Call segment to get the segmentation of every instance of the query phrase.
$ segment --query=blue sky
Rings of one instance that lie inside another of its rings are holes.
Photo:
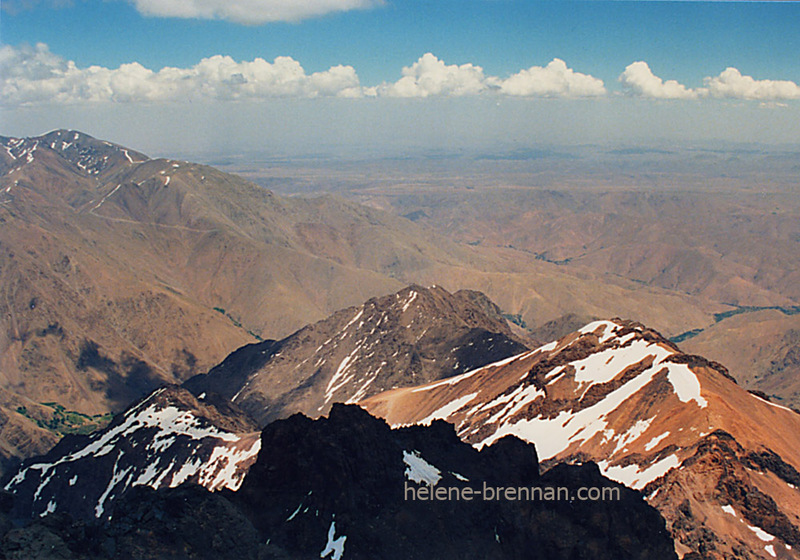
[[[462,131],[488,130],[485,138],[470,138],[471,145],[505,140],[503,124],[517,131],[521,115],[535,125],[529,139],[518,129],[517,142],[532,144],[546,137],[569,143],[609,140],[620,143],[709,140],[800,143],[796,120],[800,114],[800,2],[687,2],[570,0],[197,0],[5,0],[0,21],[2,134],[35,134],[51,128],[89,126],[89,134],[118,130],[119,140],[136,140],[162,152],[183,141],[172,131],[158,130],[159,119],[147,115],[166,113],[178,120],[215,120],[211,113],[243,116],[239,137],[254,141],[263,126],[292,137],[297,151],[310,151],[313,139],[306,137],[319,127],[319,141],[340,144],[350,137],[353,146],[393,140],[371,136],[360,128],[408,127],[408,120],[420,119],[419,138],[409,129],[403,143],[437,144],[449,131],[433,130],[425,115],[449,114],[450,138],[463,136]],[[196,126],[190,136],[194,147],[213,149],[214,141],[199,141]],[[172,140],[148,141],[147,131],[154,133]],[[560,129],[563,122],[574,122],[572,133]]]

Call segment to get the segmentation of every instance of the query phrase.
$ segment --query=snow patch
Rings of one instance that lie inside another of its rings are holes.
[[[686,403],[693,400],[702,408],[706,407],[708,403],[701,395],[701,391],[700,384],[696,376],[688,366],[684,364],[674,364],[670,363],[668,366],[668,378],[681,402]]]
[[[770,542],[776,539],[774,536],[768,533],[759,527],[755,526],[752,526],[748,524],[748,528],[755,533],[757,537],[761,540],[765,542]]]
[[[602,327],[603,331],[599,338],[599,344],[602,344],[613,338],[617,331],[620,327],[616,323],[605,320],[600,320],[588,324],[581,328],[578,332],[585,335],[593,333]]]
[[[360,344],[347,356],[341,361],[336,371],[329,381],[325,391],[325,403],[327,404],[331,399],[337,390],[343,386],[355,376],[353,374],[346,376],[352,361],[357,352],[361,349]]]
[[[651,439],[645,446],[645,451],[650,451],[654,448],[664,439],[670,435],[669,431],[664,433]]]
[[[93,212],[98,209],[101,205],[121,187],[121,184],[118,184],[109,194],[105,195],[102,199],[97,205],[93,207],[91,211]]]
[[[412,291],[409,297],[405,303],[404,304],[402,310],[402,312],[406,312],[410,305],[411,305],[418,295],[416,291]]]
[[[342,331],[345,331],[353,324],[359,319],[361,318],[364,312],[363,307],[342,329]]]
[[[616,466],[608,466],[608,461],[601,461],[598,465],[602,473],[606,476],[631,488],[638,490],[643,488],[651,482],[659,478],[675,467],[679,466],[680,462],[676,454],[672,454],[642,470],[640,465],[633,464],[622,467]]]
[[[733,517],[737,517],[737,515],[733,507],[729,505],[724,505],[721,509],[726,513],[733,516]]]
[[[751,397],[758,399],[760,401],[773,407],[785,410],[789,412],[795,412],[791,409],[786,407],[769,401],[751,393],[750,392]]]
[[[639,420],[632,426],[625,433],[618,437],[617,444],[611,455],[615,454],[620,450],[624,449],[628,444],[638,439],[649,427],[655,418],[655,416],[647,420]]]
[[[558,341],[553,341],[549,343],[542,346],[535,350],[537,352],[542,352],[540,353],[548,352],[554,350],[557,346]]]
[[[440,419],[445,419],[473,400],[479,394],[476,392],[464,396],[454,400],[441,407],[433,412],[428,416],[416,423],[422,425],[428,425],[435,420]]]
[[[54,500],[50,500],[47,505],[46,509],[41,513],[39,515],[40,517],[44,517],[56,511],[57,504]]]
[[[327,556],[332,554],[332,560],[341,560],[343,555],[345,542],[347,537],[343,535],[335,539],[335,521],[332,521],[328,533],[328,537],[326,546],[320,554],[320,558],[326,558]]]
[[[442,479],[440,470],[421,458],[419,452],[415,450],[414,452],[403,451],[403,461],[407,466],[405,473],[405,477],[417,483],[424,483],[430,486],[434,486]]]
[[[663,359],[673,353],[645,340],[638,340],[624,348],[609,348],[600,352],[594,353],[584,359],[571,362],[576,371],[574,380],[579,383],[589,383],[589,387],[595,384],[606,383],[614,379],[627,368],[641,362],[649,357],[659,358]]]
[[[301,510],[304,505],[302,501],[298,506],[296,510],[286,519],[286,522],[292,521]]]

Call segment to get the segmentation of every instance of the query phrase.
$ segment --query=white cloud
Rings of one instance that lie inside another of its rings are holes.
[[[369,8],[383,4],[383,0],[129,0],[139,12],[147,16],[206,19],[222,19],[244,24],[259,24],[280,21],[297,21],[330,13]]]
[[[453,65],[447,65],[431,53],[427,53],[411,66],[402,68],[402,79],[392,84],[385,84],[378,87],[376,91],[378,95],[398,97],[424,97],[440,95],[450,95],[457,96],[473,94],[478,94],[487,89],[486,79],[482,68],[473,64]]]
[[[605,95],[606,91],[602,80],[589,75],[576,72],[568,67],[563,60],[555,58],[545,67],[534,66],[526,70],[521,71],[505,80],[495,81],[501,92],[513,96],[552,96],[581,97],[600,96]]]
[[[764,80],[756,80],[750,76],[742,75],[738,69],[729,67],[717,76],[705,78],[705,83],[711,96],[722,98],[729,98],[759,100],[800,99],[800,86],[794,82],[790,81]]]
[[[648,64],[643,61],[638,61],[628,65],[618,79],[624,87],[634,94],[643,97],[663,99],[690,99],[699,97],[705,94],[704,89],[696,90],[690,89],[674,80],[664,81],[653,74]]]
[[[554,59],[545,67],[535,66],[504,79],[492,76],[485,76],[482,67],[469,63],[460,65],[448,65],[429,52],[413,64],[402,69],[402,78],[396,82],[379,86],[371,92],[376,95],[400,97],[458,96],[475,95],[490,91],[512,96],[561,97],[579,97],[604,95],[606,91],[602,81],[589,75],[578,73],[567,67],[566,63],[559,59]]]
[[[308,75],[299,63],[290,57],[278,57],[271,63],[259,57],[252,61],[238,62],[228,56],[216,55],[202,60],[194,66],[187,69],[168,67],[155,72],[135,62],[121,65],[117,70],[94,66],[83,69],[50,52],[47,45],[39,43],[34,47],[0,47],[0,102],[7,105],[112,101],[117,102],[157,102],[161,101],[257,99],[280,97],[297,97],[306,98],[324,96],[358,97],[362,92],[357,74],[351,66],[338,66]]]
[[[283,55],[270,62],[260,58],[239,62],[229,56],[217,55],[205,58],[190,68],[167,67],[154,72],[135,61],[113,69],[98,66],[82,67],[51,52],[46,44],[40,43],[34,46],[0,46],[0,104],[7,106],[64,104],[88,102],[150,103],[214,100],[256,100],[273,98],[360,97],[369,96],[400,97],[458,97],[488,95],[571,98],[604,96],[607,92],[602,80],[573,70],[561,59],[554,59],[544,67],[534,66],[505,78],[486,75],[481,67],[473,64],[449,65],[429,52],[411,65],[402,69],[402,76],[398,81],[364,88],[353,66],[337,65],[326,70],[308,74],[297,60]],[[729,68],[715,77],[705,77],[705,87],[691,89],[673,80],[665,81],[654,75],[646,62],[638,61],[629,65],[618,78],[624,89],[634,96],[661,99],[729,98],[767,102],[800,99],[800,86],[791,81],[759,80],[743,75],[736,68]]]

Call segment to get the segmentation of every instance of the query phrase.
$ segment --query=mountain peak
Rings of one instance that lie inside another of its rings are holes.
[[[366,303],[337,312],[329,318],[304,328],[281,341],[267,341],[240,349],[206,375],[187,381],[186,386],[194,392],[215,391],[229,398],[262,423],[300,411],[312,417],[326,413],[334,402],[354,402],[393,387],[415,385],[452,376],[526,350],[526,342],[513,334],[498,310],[491,317],[483,309],[492,304],[475,305],[476,295],[468,293],[451,294],[441,287],[426,288],[419,285],[411,285],[394,294],[370,299]]]
[[[130,164],[141,163],[149,160],[148,156],[112,143],[100,140],[79,131],[59,129],[40,136],[24,138],[0,137],[0,145],[3,149],[0,153],[0,174],[14,173],[23,169],[25,165],[33,163],[39,156],[47,161],[54,157],[66,162],[81,174],[92,177],[102,176],[120,164]]]

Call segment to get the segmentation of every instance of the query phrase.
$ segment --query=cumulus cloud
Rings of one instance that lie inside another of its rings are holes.
[[[479,94],[490,91],[512,96],[526,96],[549,97],[555,96],[578,97],[604,95],[606,91],[602,81],[589,75],[579,73],[567,67],[566,63],[559,59],[554,59],[545,67],[535,66],[517,73],[506,79],[485,75],[481,67],[469,63],[461,65],[448,65],[429,52],[413,64],[402,69],[402,78],[395,83],[385,84],[373,90],[373,94],[399,97],[459,96]]]
[[[482,68],[473,64],[453,65],[447,65],[431,53],[427,53],[411,66],[402,68],[402,79],[392,84],[385,84],[377,88],[377,94],[398,97],[425,97],[441,95],[450,95],[457,96],[473,94],[477,94],[487,89],[486,79]]]
[[[604,96],[607,92],[602,80],[573,70],[561,59],[554,59],[544,67],[534,66],[505,78],[487,76],[481,67],[473,64],[449,65],[428,52],[411,65],[402,69],[402,76],[398,81],[373,87],[362,87],[354,67],[340,65],[309,75],[299,62],[288,56],[277,57],[271,62],[259,57],[249,61],[237,61],[229,56],[217,55],[205,58],[190,68],[168,67],[155,71],[135,62],[124,64],[114,69],[97,66],[82,68],[50,51],[46,43],[33,46],[0,46],[0,104],[7,106],[93,102],[117,102],[121,103],[220,100],[255,100],[282,97],[298,98],[375,96],[416,98],[491,95],[574,98]],[[705,78],[705,87],[691,89],[673,80],[665,81],[654,75],[646,62],[638,61],[629,65],[619,77],[624,89],[635,96],[662,99],[727,98],[756,100],[764,102],[800,99],[800,86],[791,81],[759,80],[743,75],[736,68],[728,68],[717,76]]]
[[[606,91],[602,80],[589,75],[576,72],[568,67],[563,60],[555,58],[545,67],[534,66],[526,70],[521,71],[505,80],[495,81],[501,92],[513,96],[552,96],[581,97],[600,96],[605,95]]]
[[[618,79],[623,86],[633,94],[644,97],[663,99],[690,99],[705,95],[703,91],[690,89],[674,80],[665,81],[654,75],[647,63],[643,61],[638,61],[628,65]]]
[[[761,100],[800,99],[800,86],[793,81],[765,80],[757,80],[750,76],[742,75],[738,69],[729,67],[717,76],[705,78],[705,83],[710,95],[720,98],[728,98]]]
[[[336,66],[322,72],[307,74],[300,64],[290,57],[278,57],[271,63],[259,57],[252,61],[238,62],[228,56],[216,55],[202,60],[191,68],[166,67],[156,72],[134,62],[112,69],[96,66],[80,69],[72,62],[53,54],[45,44],[38,44],[34,47],[0,47],[0,101],[7,105],[112,101],[117,102],[150,102],[212,99],[217,100],[261,99],[275,97],[313,97],[326,96],[357,97],[363,93],[355,70],[349,66]]]
[[[369,8],[383,4],[383,0],[129,0],[139,12],[147,16],[227,20],[244,24],[259,24],[280,21],[297,21],[330,13]]]

